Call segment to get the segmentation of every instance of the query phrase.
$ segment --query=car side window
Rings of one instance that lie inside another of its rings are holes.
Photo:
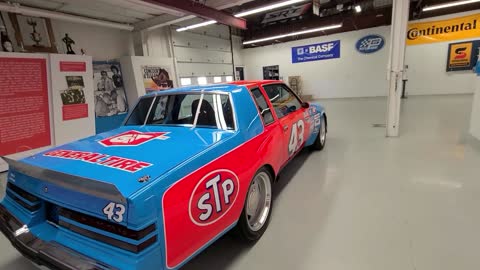
[[[289,88],[282,84],[273,84],[271,85],[267,85],[263,86],[264,89],[276,113],[278,118],[281,118],[301,108],[301,103],[297,97],[293,94]]]
[[[273,122],[274,120],[272,113],[265,98],[259,88],[252,88],[251,91],[255,99],[255,101],[258,107],[259,112],[262,117],[265,124],[266,125],[267,125]]]

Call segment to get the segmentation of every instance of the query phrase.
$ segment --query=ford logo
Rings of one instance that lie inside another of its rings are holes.
[[[356,49],[361,53],[367,54],[374,53],[382,49],[385,43],[384,39],[382,36],[378,35],[368,35],[358,40],[356,44]]]

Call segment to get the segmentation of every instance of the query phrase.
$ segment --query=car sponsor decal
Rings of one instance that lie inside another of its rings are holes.
[[[239,188],[239,181],[237,175],[230,170],[220,169],[221,170],[216,170],[204,176],[197,184],[190,198],[189,209],[190,218],[193,223],[199,226],[206,226],[214,223],[229,211],[231,207],[234,203],[237,197]]]
[[[137,146],[145,143],[151,140],[156,139],[165,140],[170,137],[166,136],[169,132],[141,132],[132,130],[117,135],[100,140],[99,143],[106,147],[115,146]]]
[[[152,165],[151,163],[140,161],[135,160],[121,157],[108,155],[100,153],[80,151],[66,150],[59,149],[45,153],[43,156],[59,158],[76,160],[88,163],[92,163],[100,166],[104,166],[133,173],[139,171]]]

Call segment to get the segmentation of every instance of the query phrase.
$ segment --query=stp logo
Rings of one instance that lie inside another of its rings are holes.
[[[153,139],[158,139],[165,140],[169,138],[168,136],[164,136],[169,132],[141,132],[132,130],[98,141],[101,145],[109,147],[110,146],[137,146],[147,142]]]
[[[230,170],[221,169],[212,172],[203,177],[196,186],[191,196],[189,206],[189,212],[191,220],[193,223],[199,226],[204,226],[212,224],[219,220],[222,217],[231,209],[237,197],[239,189],[239,181],[237,176]]]

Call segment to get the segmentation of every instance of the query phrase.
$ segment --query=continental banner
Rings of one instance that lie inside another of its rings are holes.
[[[473,38],[478,38],[480,35],[480,14],[475,14],[473,15],[450,19],[449,20],[433,21],[418,23],[409,23],[407,34],[407,45],[415,45],[429,43],[440,42]]]

